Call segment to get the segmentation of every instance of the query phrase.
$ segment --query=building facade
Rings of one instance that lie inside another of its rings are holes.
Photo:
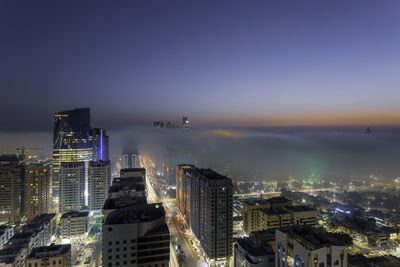
[[[276,243],[275,258],[275,267],[281,267],[288,266],[289,263],[296,267],[335,266],[347,267],[348,265],[346,248],[343,242],[334,235],[326,232],[323,230],[315,228],[302,226],[294,226],[277,230],[276,229],[275,236]]]
[[[50,166],[41,164],[32,164],[25,167],[24,195],[24,216],[28,222],[37,216],[49,212],[50,208],[50,197],[51,183]]]
[[[26,259],[25,267],[37,267],[41,266],[62,267],[72,267],[71,258],[71,244],[66,244],[64,245],[53,245],[34,248],[30,254]]]
[[[0,222],[5,223],[9,223],[16,224],[20,222],[22,218],[23,212],[24,197],[23,193],[24,189],[24,166],[18,159],[15,155],[3,156],[0,155],[0,185],[1,183],[0,192]]]
[[[179,165],[177,168],[177,205],[185,219],[186,223],[199,241],[211,265],[227,264],[232,256],[233,217],[232,180],[209,169],[199,169],[189,165]]]
[[[160,202],[153,204],[146,204],[130,206],[123,208],[117,209],[108,214],[103,225],[103,236],[102,243],[103,253],[103,266],[111,267],[116,266],[133,266],[145,267],[152,266],[165,267],[169,266],[170,250],[170,237],[168,228],[165,222],[165,212]]]
[[[103,206],[106,199],[107,199],[111,181],[111,166],[110,161],[100,161],[96,162],[89,162],[89,177],[88,181],[89,189],[89,194],[88,198],[89,210],[101,210]]]
[[[132,152],[126,152],[121,155],[122,162],[121,163],[121,167],[122,169],[135,168],[140,168],[139,155],[138,153]]]
[[[85,162],[62,162],[60,169],[60,184],[61,188],[59,202],[59,212],[63,213],[71,211],[78,211],[84,208],[84,203],[85,173]]]
[[[61,238],[64,239],[80,239],[86,237],[90,229],[89,218],[89,213],[87,212],[67,212],[69,213],[64,213],[61,217],[60,221],[61,231]]]

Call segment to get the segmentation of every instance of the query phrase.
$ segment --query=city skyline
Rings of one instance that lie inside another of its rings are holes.
[[[175,2],[161,3],[153,1],[140,2],[132,1],[111,5],[103,2],[67,3],[60,6],[45,1],[40,3],[1,2],[0,32],[5,38],[1,44],[0,87],[7,94],[0,107],[0,131],[14,132],[27,131],[48,131],[49,124],[44,119],[53,111],[89,106],[95,111],[93,121],[109,129],[120,129],[130,125],[148,125],[154,120],[178,120],[182,116],[188,116],[198,127],[314,125],[398,125],[400,121],[398,78],[400,34],[399,2],[393,1],[339,1],[331,2],[307,1],[300,3],[270,2],[213,2],[189,3]],[[12,121],[7,118],[8,110],[15,108]]]

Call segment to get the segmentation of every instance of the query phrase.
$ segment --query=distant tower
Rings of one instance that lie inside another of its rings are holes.
[[[138,153],[130,152],[126,152],[128,153],[124,153],[120,156],[122,156],[122,160],[121,169],[136,168],[140,168],[139,158],[139,154]]]
[[[188,117],[183,117],[182,122],[182,128],[185,129],[189,129],[190,127],[189,121]]]

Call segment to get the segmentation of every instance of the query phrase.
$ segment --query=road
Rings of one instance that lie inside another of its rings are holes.
[[[200,260],[197,260],[199,253],[195,252],[192,245],[190,243],[190,239],[189,235],[185,234],[187,231],[182,223],[180,223],[178,217],[176,216],[177,212],[176,208],[175,201],[166,197],[165,196],[165,189],[160,186],[159,183],[155,177],[153,168],[151,166],[151,160],[147,156],[143,155],[140,158],[142,165],[146,170],[146,184],[148,197],[149,201],[156,202],[162,202],[164,208],[166,212],[166,216],[169,222],[168,225],[171,233],[177,237],[179,243],[182,247],[185,257],[181,263],[181,266],[199,266],[203,262],[200,256]]]

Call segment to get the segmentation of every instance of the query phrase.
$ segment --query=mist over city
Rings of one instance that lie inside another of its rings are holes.
[[[259,267],[400,267],[400,0],[277,1],[107,0],[55,1],[0,0],[0,267]]]

